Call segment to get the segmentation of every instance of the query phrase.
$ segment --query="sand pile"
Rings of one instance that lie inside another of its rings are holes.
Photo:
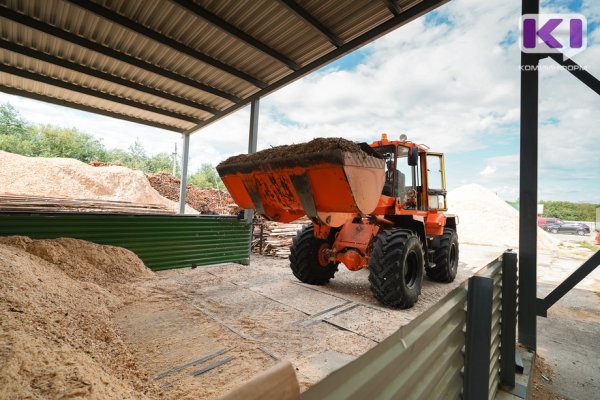
[[[459,223],[458,228],[459,240],[463,243],[504,246],[511,248],[517,248],[519,243],[519,213],[493,192],[477,184],[467,184],[449,192],[447,198],[449,208],[448,213],[459,215]],[[549,234],[538,228],[538,248],[548,249],[552,250],[556,249],[557,243]]]
[[[163,197],[151,187],[143,172],[119,166],[94,167],[74,159],[64,158],[41,158],[27,157],[0,151],[0,189],[3,193],[71,198],[72,199],[86,199],[124,201],[135,203],[162,206],[167,211],[174,212],[178,210],[178,204]]]
[[[133,253],[123,249],[70,239],[33,241],[27,238],[11,237],[0,240],[0,354],[0,398],[58,399],[80,397],[103,399],[112,398],[128,399],[135,398],[153,398],[161,395],[150,379],[138,369],[132,356],[122,341],[115,325],[111,320],[111,315],[127,298],[127,283],[140,279],[150,279],[154,276]]]
[[[199,211],[202,204],[207,204],[209,209],[223,215],[236,215],[241,209],[237,206],[228,192],[217,189],[201,189],[191,184],[187,184],[186,203],[195,209]],[[180,179],[168,173],[159,173],[147,176],[149,182],[156,191],[166,198],[177,202],[179,201],[180,185]]]

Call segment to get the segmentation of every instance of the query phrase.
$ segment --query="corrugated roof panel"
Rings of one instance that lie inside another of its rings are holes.
[[[167,110],[181,114],[184,116],[191,116],[203,120],[213,115],[201,110],[176,103],[168,100],[119,85],[87,75],[81,74],[68,69],[20,55],[9,51],[4,51],[0,53],[0,63],[6,65],[12,66],[70,83],[121,98],[127,99],[152,106],[160,109]]]
[[[203,19],[176,4],[159,0],[150,0],[140,3],[125,0],[111,1],[105,0],[101,2],[104,6],[120,13],[187,46],[210,56],[264,81],[271,81],[287,71],[280,64],[264,54],[223,32],[222,30],[208,23]]]
[[[2,73],[0,76],[0,84],[13,88],[23,90],[27,92],[34,93],[60,100],[72,102],[90,107],[140,119],[158,123],[170,126],[176,129],[184,130],[193,128],[194,124],[165,116],[145,111],[139,109],[90,96],[27,79],[15,76],[10,74]]]
[[[131,65],[100,54],[77,45],[69,43],[57,38],[45,35],[41,32],[7,20],[0,18],[0,35],[3,39],[23,45],[85,66],[116,76],[151,87],[219,109],[223,109],[233,104],[231,101],[210,94],[150,72],[143,70]],[[252,87],[239,95],[246,96],[258,90]]]
[[[305,65],[313,58],[315,53],[321,55],[335,48],[329,42],[303,21],[278,2],[270,0],[196,0],[196,2],[266,45],[301,65]],[[307,49],[312,49],[308,53]]]
[[[23,12],[27,15],[34,15],[41,21],[87,39],[149,63],[190,78],[226,92],[234,94],[238,84],[246,85],[237,78],[230,80],[224,79],[222,71],[156,42],[129,29],[123,27],[61,0],[47,0],[42,3],[34,2],[26,2]],[[10,0],[9,4],[20,4],[15,0]],[[227,87],[223,86],[228,82],[233,82],[231,86]]]
[[[393,15],[386,6],[385,1],[355,0],[326,1],[314,0],[308,0],[304,1],[298,1],[299,4],[318,19],[346,42],[353,39],[383,22],[393,17]]]

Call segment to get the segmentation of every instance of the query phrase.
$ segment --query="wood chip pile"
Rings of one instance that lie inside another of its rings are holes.
[[[93,161],[89,163],[90,166],[97,167],[116,166],[122,166],[124,165],[120,162],[109,162],[97,161]]]
[[[187,185],[186,203],[195,209],[199,211],[202,204],[207,204],[209,209],[223,215],[236,215],[241,209],[236,205],[228,192],[218,189],[201,189],[191,184]],[[147,176],[150,185],[164,197],[177,202],[179,201],[180,179],[168,173],[159,173]]]
[[[306,218],[288,224],[269,221],[263,221],[263,255],[273,256],[281,258],[287,258],[290,253],[290,247],[292,243],[292,239],[296,236],[297,232],[306,224],[311,222]],[[260,249],[259,227],[255,227],[255,236],[252,242],[252,250],[258,253]]]

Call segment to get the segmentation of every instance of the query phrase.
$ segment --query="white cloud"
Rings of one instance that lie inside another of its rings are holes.
[[[497,168],[495,166],[487,165],[480,173],[481,176],[488,176],[494,174],[497,170]]]

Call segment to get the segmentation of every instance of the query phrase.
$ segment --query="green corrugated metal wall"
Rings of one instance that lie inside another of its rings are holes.
[[[233,217],[217,216],[178,216],[144,215],[90,214],[73,214],[55,213],[51,214],[7,213],[0,213],[0,236],[23,235],[36,239],[48,239],[62,237],[82,239],[97,243],[124,247],[136,253],[148,267],[154,270],[189,267],[193,264],[206,265],[227,262],[243,261],[249,259],[250,225]]]

